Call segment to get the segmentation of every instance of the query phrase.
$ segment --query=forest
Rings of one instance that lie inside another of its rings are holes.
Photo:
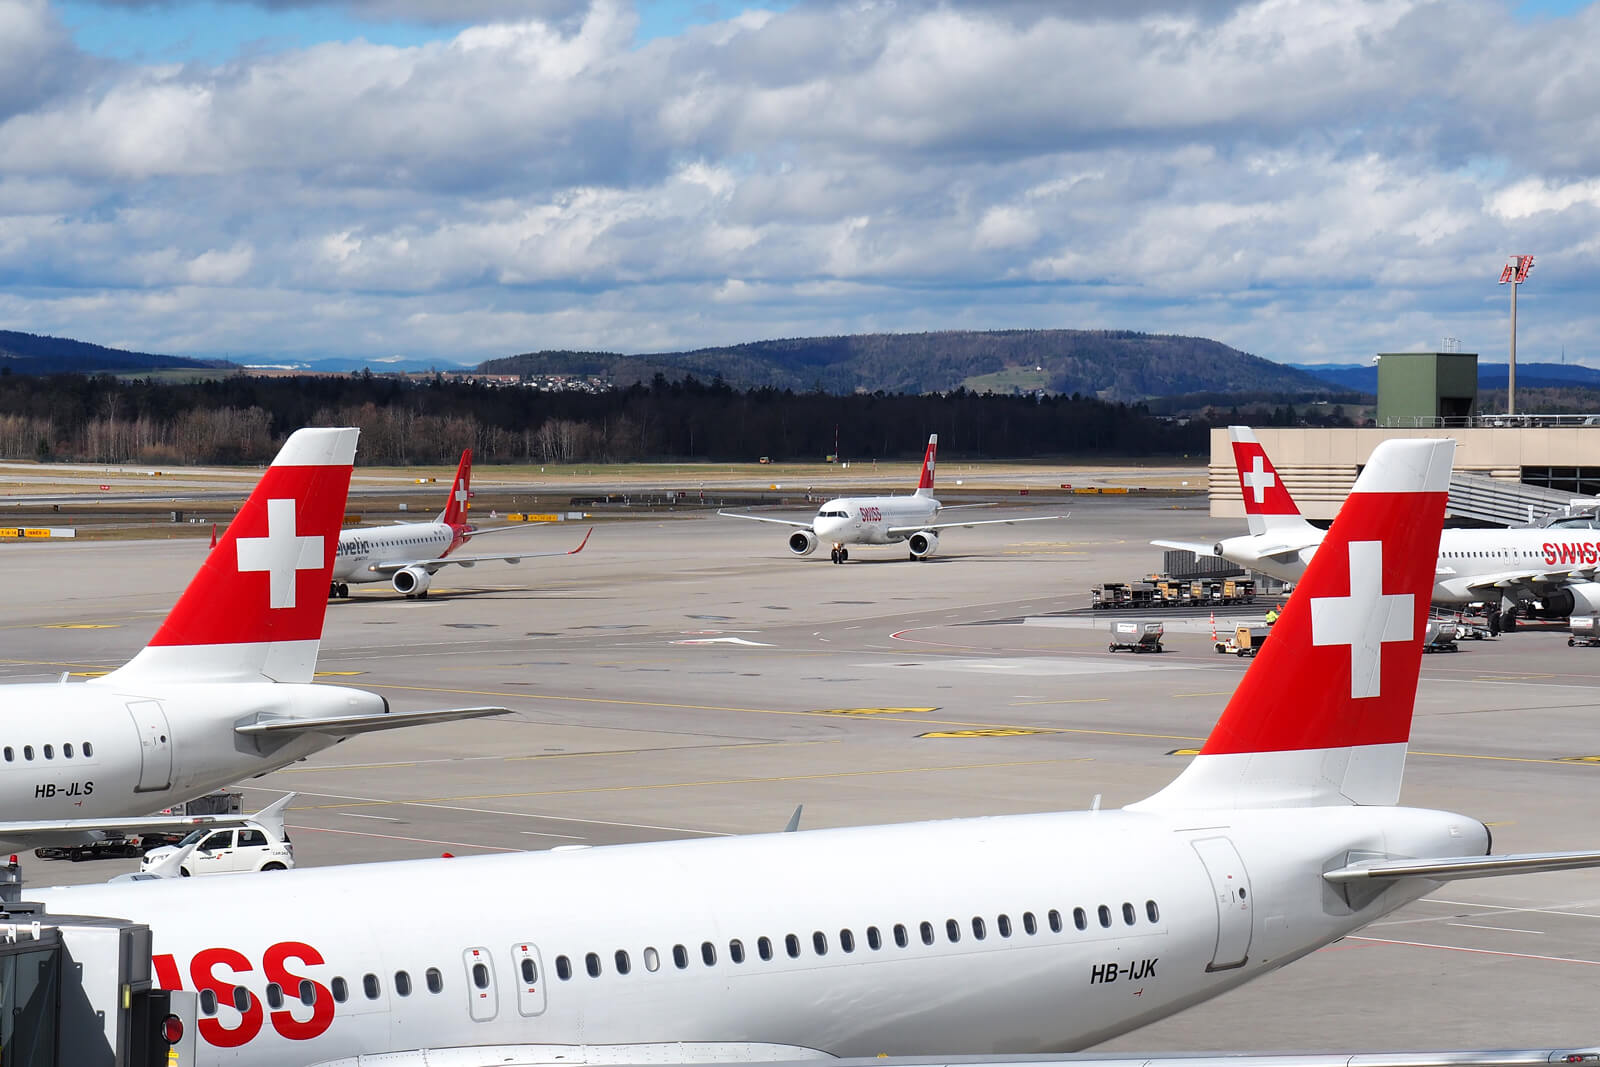
[[[1114,404],[1077,396],[999,396],[957,391],[933,395],[804,393],[768,388],[737,391],[719,381],[665,380],[594,394],[382,376],[231,377],[179,384],[81,375],[33,376],[0,374],[0,458],[107,463],[253,463],[269,461],[286,434],[304,425],[356,425],[362,429],[359,463],[374,465],[449,463],[468,445],[481,463],[549,463],[687,460],[746,461],[817,461],[837,450],[842,459],[915,457],[930,433],[939,433],[947,455],[973,459],[1084,455],[1139,457],[1201,452],[1206,448],[1206,424],[1159,418],[1140,405]]]

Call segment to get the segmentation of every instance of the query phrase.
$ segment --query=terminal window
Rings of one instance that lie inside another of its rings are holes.
[[[1524,466],[1521,470],[1521,483],[1545,487],[1584,496],[1600,495],[1600,467]]]

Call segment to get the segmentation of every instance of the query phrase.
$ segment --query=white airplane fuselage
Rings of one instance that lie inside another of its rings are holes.
[[[1489,832],[1471,817],[1416,809],[1346,806],[1271,810],[1043,814],[279,872],[261,876],[29,891],[56,912],[119,915],[151,926],[159,984],[203,992],[198,1063],[290,1067],[358,1053],[478,1045],[590,1045],[710,1042],[730,1050],[762,1042],[847,1056],[1024,1052],[1080,1049],[1217,995],[1347,934],[1434,888],[1415,878],[1348,899],[1319,875],[1359,854],[1415,857],[1485,851]]]
[[[331,578],[335,583],[356,584],[392,581],[392,574],[371,570],[374,565],[442,558],[467,539],[447,523],[437,522],[409,523],[386,527],[364,528],[341,531]]]
[[[820,542],[841,545],[855,544],[886,545],[905,541],[920,525],[937,522],[941,507],[940,502],[930,496],[903,495],[855,498],[838,498],[824,503],[819,509],[813,523],[813,529]]]
[[[1431,598],[1434,604],[1461,605],[1485,600],[1490,594],[1474,584],[1480,578],[1505,572],[1549,571],[1558,572],[1600,564],[1600,530],[1512,529],[1503,530],[1447,529],[1441,535],[1436,581]],[[1258,550],[1282,539],[1270,533],[1258,536],[1246,535],[1221,540],[1214,550],[1217,555],[1285,581],[1299,581],[1316,550],[1315,544],[1301,549],[1292,556],[1262,556]],[[1600,612],[1600,583],[1579,580],[1564,587],[1574,597],[1572,605],[1560,604],[1559,614]]]
[[[262,719],[311,715],[370,714],[383,712],[383,698],[357,690],[333,686],[266,683],[163,683],[146,692],[97,684],[25,684],[4,687],[4,695],[11,709],[0,745],[0,807],[6,819],[20,821],[136,817],[150,814],[175,802],[287,765],[334,743],[337,738],[313,733],[259,737],[237,734],[235,727]],[[74,843],[94,839],[87,831],[64,832],[58,843]],[[29,846],[50,842],[43,836],[29,836]]]

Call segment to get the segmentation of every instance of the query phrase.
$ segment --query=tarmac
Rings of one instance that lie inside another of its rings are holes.
[[[1178,773],[1216,719],[1249,661],[1214,653],[1207,612],[1172,610],[1163,655],[1107,653],[1108,615],[1086,612],[1092,584],[1137,578],[1161,565],[1152,537],[1208,541],[1240,530],[1207,516],[1204,500],[1131,496],[1075,499],[1068,520],[946,532],[935,558],[915,564],[893,549],[854,549],[847,565],[789,555],[781,529],[696,513],[602,522],[580,556],[444,570],[428,600],[407,600],[376,584],[328,607],[321,680],[375,690],[400,709],[503,703],[509,717],[363,736],[243,786],[251,809],[296,791],[288,822],[301,866],[781,830],[800,804],[802,828],[1123,805],[1153,793]],[[1600,981],[1600,871],[1461,881],[1350,938],[1230,994],[1101,1047],[1118,1051],[1328,1051],[1597,1045],[1589,983]],[[1600,726],[1595,715],[1600,649],[1568,648],[1564,630],[1511,633],[1425,658],[1403,803],[1461,811],[1489,824],[1499,852],[1600,847]],[[143,646],[207,551],[205,540],[0,544],[7,613],[0,627],[0,682],[42,681],[115,668]],[[130,859],[70,864],[25,857],[25,876],[34,885],[100,881],[136,866]],[[570,523],[497,535],[495,551],[555,549],[579,540],[583,527]],[[426,886],[383,885],[374,891],[416,893],[420,908],[459,913],[472,902],[430,899]],[[1042,512],[1033,507],[986,510],[983,519]]]

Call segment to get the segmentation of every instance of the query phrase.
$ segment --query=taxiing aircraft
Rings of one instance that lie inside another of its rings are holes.
[[[718,511],[723,516],[779,524],[794,528],[786,543],[794,554],[804,556],[815,550],[819,542],[831,542],[833,563],[848,561],[848,545],[880,546],[906,543],[911,561],[926,560],[938,550],[939,530],[1060,519],[1066,516],[1045,516],[1009,519],[935,522],[944,511],[989,505],[956,505],[945,507],[932,497],[938,434],[929,437],[918,487],[913,495],[848,498],[838,498],[825,502],[811,521],[790,520],[767,516]]]
[[[1490,831],[1472,816],[1397,806],[1454,442],[1422,440],[1380,444],[1276,626],[1199,754],[1167,788],[1122,810],[1008,816],[300,870],[263,875],[30,892],[54,911],[122,916],[151,926],[159,984],[200,994],[200,1062],[289,1067],[363,1055],[393,1067],[508,1064],[732,1064],[888,1055],[947,1058],[1072,1049],[1094,1044],[1232,989],[1335,941],[1455,878],[1600,865],[1600,852],[1489,856]]]
[[[359,733],[508,712],[490,707],[392,713],[383,697],[357,689],[312,683],[326,609],[326,595],[359,432],[354,429],[302,429],[291,436],[148,645],[123,667],[80,684],[18,684],[0,689],[0,840],[33,845],[87,843],[110,831],[134,833],[194,826],[238,817],[152,816],[148,813],[282,767]]]
[[[348,530],[341,532],[328,596],[348,598],[350,584],[389,582],[396,591],[408,597],[427,598],[433,575],[447,564],[471,567],[480,562],[502,561],[514,564],[529,558],[576,554],[584,549],[592,528],[574,550],[463,556],[450,555],[473,537],[520,527],[509,526],[480,531],[467,522],[467,502],[470,497],[471,450],[467,448],[462,454],[445,508],[434,521],[423,523],[399,523],[386,527]]]
[[[1514,629],[1517,617],[1565,618],[1573,614],[1600,614],[1600,530],[1542,528],[1538,529],[1446,529],[1442,533],[1431,600],[1436,605],[1458,607],[1485,602],[1491,632]],[[1299,580],[1325,533],[1304,519],[1251,428],[1234,426],[1229,429],[1250,533],[1209,544],[1164,540],[1151,542],[1162,547],[1187,549],[1202,555],[1216,555],[1289,582]]]

